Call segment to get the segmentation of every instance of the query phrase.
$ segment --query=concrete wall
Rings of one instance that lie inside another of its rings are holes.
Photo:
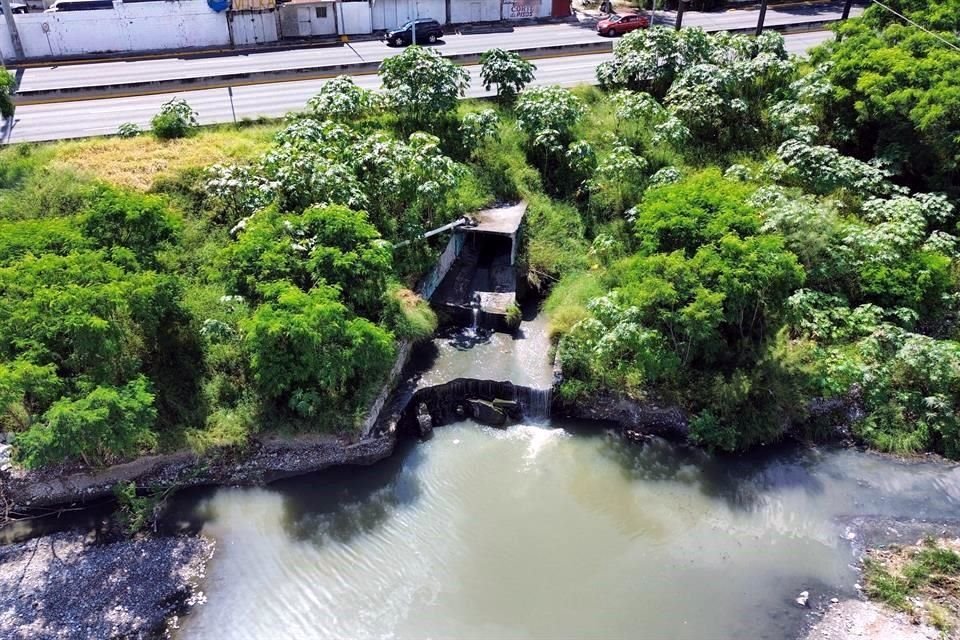
[[[280,16],[282,36],[286,38],[292,38],[331,35],[337,34],[337,26],[336,7],[332,2],[298,3],[285,4],[280,10]]]
[[[372,26],[373,30],[391,29],[401,25],[416,16],[419,10],[419,18],[433,18],[442,24],[446,23],[446,11],[445,0],[374,0],[372,8]]]
[[[239,46],[256,44],[268,42],[274,42],[279,39],[277,15],[274,10],[247,10],[227,13],[233,44]]]
[[[0,59],[7,60],[14,58],[14,49],[4,20],[0,18]]]
[[[107,52],[141,51],[219,46],[229,46],[230,40],[226,14],[212,11],[204,0],[142,2],[127,4],[116,2],[114,10],[104,10],[16,15],[15,19],[27,57],[57,57]],[[0,47],[5,58],[13,57],[13,53],[5,23],[0,20]]]
[[[372,33],[373,29],[372,24],[372,14],[369,2],[365,1],[349,1],[337,3],[339,21],[340,33],[348,35]]]
[[[501,4],[500,0],[450,0],[450,13],[451,23],[456,24],[478,22],[500,21]]]
[[[424,298],[428,300],[432,297],[437,288],[446,276],[453,264],[459,256],[465,242],[465,234],[460,232],[455,231],[450,238],[446,247],[439,259],[433,270],[427,274],[419,284],[416,291]]]
[[[502,19],[507,20],[521,20],[546,17],[550,17],[552,10],[552,0],[503,0],[502,5]]]

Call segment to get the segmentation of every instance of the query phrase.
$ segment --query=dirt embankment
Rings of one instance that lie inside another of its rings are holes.
[[[336,465],[356,464],[365,465],[374,463],[390,455],[395,445],[393,433],[352,443],[332,436],[315,435],[292,438],[272,437],[254,441],[243,451],[221,451],[202,456],[187,452],[145,457],[100,470],[51,468],[34,471],[11,468],[0,470],[0,525],[5,512],[11,517],[38,507],[79,503],[110,497],[115,486],[121,482],[134,482],[139,486],[154,489],[214,484],[231,485],[253,485],[266,483],[280,478],[312,472]]]
[[[100,542],[83,533],[65,532],[40,537],[16,544],[0,546],[0,637],[11,640],[67,640],[121,638],[161,638],[189,607],[205,599],[199,588],[206,563],[212,555],[215,543],[203,537],[166,537]]]

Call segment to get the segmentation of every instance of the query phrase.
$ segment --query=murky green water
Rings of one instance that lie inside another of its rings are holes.
[[[333,470],[258,489],[221,489],[180,505],[180,513],[207,517],[204,531],[218,540],[218,551],[208,570],[207,603],[185,620],[180,639],[443,638],[794,638],[806,613],[792,602],[801,589],[823,597],[851,592],[855,579],[843,519],[856,514],[955,518],[960,501],[960,469],[937,464],[903,464],[858,451],[790,449],[765,452],[746,458],[719,460],[663,444],[641,447],[627,444],[596,426],[521,425],[502,431],[466,423],[440,428],[428,443],[406,446],[392,458],[370,468]]]

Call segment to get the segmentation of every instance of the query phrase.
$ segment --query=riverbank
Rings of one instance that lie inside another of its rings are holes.
[[[214,550],[214,542],[204,537],[182,536],[101,542],[85,533],[62,532],[0,547],[0,637],[12,640],[30,640],[96,638],[157,638],[177,624],[178,617],[205,599],[199,586]]]
[[[883,518],[854,518],[846,524],[846,535],[857,557],[860,576],[858,591],[864,599],[849,599],[830,603],[812,615],[821,617],[804,636],[805,640],[852,640],[862,638],[874,638],[888,640],[928,640],[960,638],[960,579],[960,556],[955,555],[960,548],[960,524]]]
[[[294,437],[266,436],[254,439],[243,450],[216,450],[203,455],[187,452],[145,457],[99,470],[72,470],[54,467],[31,471],[11,467],[0,473],[0,503],[6,506],[6,520],[14,520],[19,515],[38,508],[89,502],[112,497],[115,485],[122,482],[135,482],[139,487],[154,490],[204,485],[258,485],[286,477],[308,473],[336,465],[370,465],[390,455],[395,445],[395,437],[389,433],[378,437],[352,442],[346,439],[322,434],[303,435]]]

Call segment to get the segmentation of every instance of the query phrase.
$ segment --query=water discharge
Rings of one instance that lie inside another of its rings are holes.
[[[504,431],[463,423],[439,429],[431,441],[406,448],[373,468],[333,470],[259,489],[220,489],[183,508],[206,517],[205,531],[220,542],[205,585],[209,601],[186,620],[180,639],[383,638],[792,638],[804,613],[791,601],[800,590],[849,594],[855,579],[842,519],[857,513],[944,519],[956,513],[960,496],[960,470],[936,464],[902,463],[856,451],[789,448],[741,459],[718,459],[661,443],[641,448],[592,425],[517,425]]]
[[[806,613],[792,602],[801,589],[822,597],[852,595],[855,578],[845,522],[857,515],[951,519],[960,507],[960,468],[939,463],[907,463],[853,450],[785,447],[736,458],[719,458],[660,442],[638,447],[598,424],[549,424],[551,371],[545,318],[524,321],[517,337],[461,331],[439,338],[420,352],[419,386],[439,384],[458,378],[506,380],[529,387],[519,398],[529,423],[498,430],[464,422],[437,429],[432,440],[402,443],[394,456],[371,467],[334,469],[256,489],[218,489],[182,494],[170,518],[196,522],[219,543],[204,586],[209,601],[186,618],[178,640],[240,640],[408,638],[509,639],[560,638],[795,639]]]

